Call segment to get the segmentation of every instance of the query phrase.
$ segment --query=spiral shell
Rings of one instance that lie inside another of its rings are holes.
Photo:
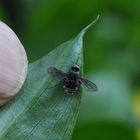
[[[28,64],[27,57],[26,53],[21,43],[16,35],[7,25],[0,21],[0,106],[1,106],[11,99],[12,97],[16,95],[21,88],[25,80],[27,72],[27,68]]]

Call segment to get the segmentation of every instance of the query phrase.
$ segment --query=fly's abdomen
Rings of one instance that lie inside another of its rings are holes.
[[[72,80],[67,80],[64,85],[63,88],[65,93],[69,95],[73,95],[78,89],[78,86],[76,81]]]

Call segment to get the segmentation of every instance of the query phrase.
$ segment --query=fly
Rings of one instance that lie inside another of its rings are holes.
[[[50,67],[48,70],[48,72],[51,76],[60,80],[63,82],[63,87],[65,94],[72,95],[81,87],[81,84],[89,90],[92,91],[97,91],[97,86],[92,82],[84,78],[80,77],[79,72],[80,74],[80,67],[77,65],[72,65],[70,71],[67,73],[64,72],[54,67]]]

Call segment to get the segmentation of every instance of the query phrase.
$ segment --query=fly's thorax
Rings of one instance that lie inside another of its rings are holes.
[[[77,72],[71,71],[68,75],[69,80],[73,80],[76,81],[77,80],[79,76],[79,72]]]

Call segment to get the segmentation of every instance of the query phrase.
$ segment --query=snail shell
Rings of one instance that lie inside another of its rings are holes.
[[[12,97],[16,95],[21,88],[25,80],[27,72],[27,68],[28,64],[27,57],[26,53],[21,43],[16,35],[7,25],[0,21],[0,106],[1,106],[11,99]]]

